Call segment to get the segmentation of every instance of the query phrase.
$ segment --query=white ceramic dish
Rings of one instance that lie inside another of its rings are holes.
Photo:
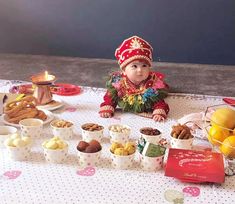
[[[47,115],[47,119],[44,121],[43,122],[44,125],[52,121],[54,117],[53,113],[47,110],[43,110],[43,112]],[[7,115],[5,114],[3,114],[2,119],[4,124],[12,126],[19,128],[20,128],[20,125],[19,124],[11,123],[7,121]]]
[[[63,104],[62,100],[58,99],[56,99],[54,103],[51,103],[44,105],[37,106],[38,109],[45,110],[49,110],[50,111],[58,109],[64,106],[64,102]]]

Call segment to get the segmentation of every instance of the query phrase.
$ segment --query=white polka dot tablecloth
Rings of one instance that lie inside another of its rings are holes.
[[[76,96],[64,96],[53,95],[54,99],[62,100],[65,105],[61,108],[53,111],[54,117],[72,121],[75,125],[73,138],[67,141],[69,143],[68,158],[61,164],[53,164],[46,162],[41,145],[43,141],[53,136],[49,125],[44,125],[43,136],[34,140],[31,155],[29,159],[25,161],[11,161],[7,153],[7,149],[0,149],[0,204],[10,204],[14,203],[23,204],[46,203],[50,204],[107,203],[115,203],[119,204],[136,203],[184,203],[193,204],[199,203],[216,204],[226,204],[235,202],[235,176],[231,177],[226,177],[225,183],[220,185],[216,184],[201,184],[183,183],[173,178],[165,177],[162,169],[155,172],[147,172],[141,169],[139,160],[139,156],[136,152],[134,159],[133,166],[126,170],[115,169],[111,163],[111,156],[109,151],[110,143],[108,131],[109,124],[124,124],[131,127],[131,133],[130,140],[136,140],[139,136],[139,129],[145,126],[152,126],[157,128],[162,131],[164,137],[168,139],[170,134],[171,126],[176,123],[176,120],[189,113],[204,111],[207,106],[223,103],[220,97],[216,97],[196,95],[172,94],[166,100],[170,107],[169,119],[165,122],[161,123],[156,123],[150,119],[140,117],[130,113],[117,112],[113,118],[105,119],[99,117],[98,110],[105,90],[101,89],[84,87],[82,93]],[[102,151],[99,166],[83,168],[78,164],[78,157],[76,147],[81,138],[81,125],[88,122],[97,123],[105,127],[104,136],[102,139]],[[7,87],[0,87],[0,92],[4,92]],[[184,194],[189,191],[193,194]]]

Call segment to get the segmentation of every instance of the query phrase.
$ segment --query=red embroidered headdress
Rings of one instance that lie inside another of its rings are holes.
[[[123,41],[123,43],[117,48],[115,52],[115,56],[117,59],[121,69],[125,67],[128,64],[135,60],[145,60],[150,66],[153,59],[152,60],[152,55],[153,49],[149,43],[141,38],[137,36],[133,36]]]

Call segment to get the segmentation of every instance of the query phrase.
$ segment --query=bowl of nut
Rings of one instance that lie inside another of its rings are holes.
[[[66,140],[71,139],[73,135],[73,131],[74,125],[71,121],[63,120],[58,119],[60,120],[55,120],[50,123],[50,125],[52,129],[53,135],[56,137],[60,137],[62,139]]]
[[[89,166],[98,166],[100,162],[101,157],[101,153],[102,147],[100,143],[96,140],[91,140],[89,143],[85,141],[80,141],[77,146],[78,153],[79,165],[84,167]]]
[[[111,143],[113,143],[113,142],[125,144],[126,143],[129,141],[129,137],[131,132],[131,128],[130,127],[126,125],[116,124],[117,125],[113,125],[109,126],[109,132]]]
[[[134,157],[136,149],[136,147],[134,143],[130,142],[124,143],[126,144],[121,143],[113,142],[110,148],[112,164],[114,168],[121,169],[127,169],[132,167],[134,162]]]
[[[193,139],[194,141],[194,136],[192,135],[189,127],[185,125],[177,124],[179,125],[172,126],[171,136],[171,140],[170,143],[172,148],[185,149],[192,149]]]
[[[101,142],[103,135],[104,127],[98,124],[92,123],[86,123],[81,126],[82,133],[82,137],[84,141],[89,142],[92,140],[97,140],[95,141]]]
[[[140,131],[141,137],[143,137],[146,141],[147,142],[155,144],[158,144],[161,139],[161,131],[155,128],[149,127],[143,127],[145,128],[141,128]]]

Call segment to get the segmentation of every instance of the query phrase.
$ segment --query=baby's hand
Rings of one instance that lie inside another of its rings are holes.
[[[162,115],[158,114],[154,114],[156,115],[153,115],[153,120],[156,122],[160,122],[165,120],[165,119]]]
[[[108,112],[102,112],[101,114],[100,112],[100,117],[105,118],[111,118],[112,116],[112,114]]]

